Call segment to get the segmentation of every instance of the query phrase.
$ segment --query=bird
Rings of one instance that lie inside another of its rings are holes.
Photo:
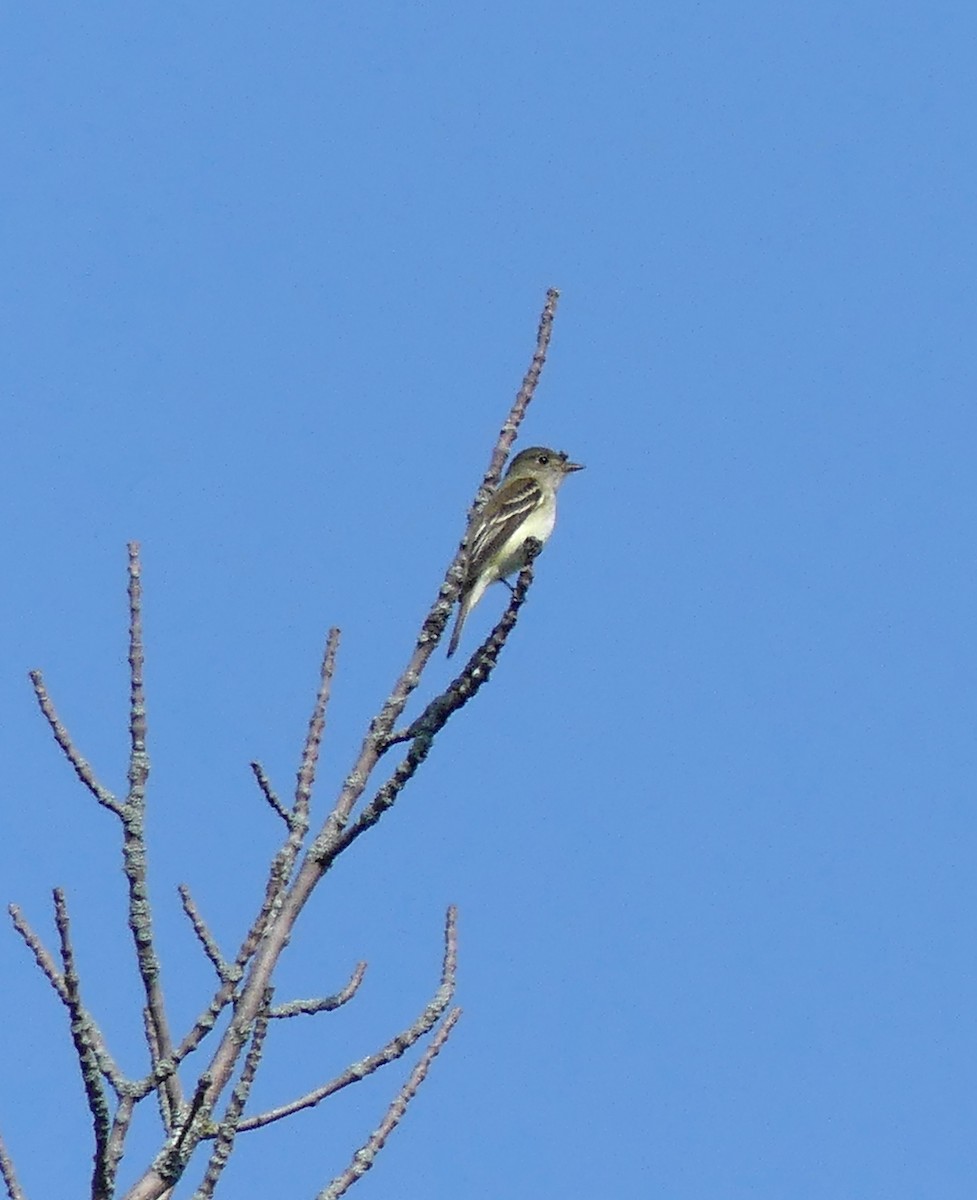
[[[556,493],[568,475],[584,468],[582,463],[570,462],[566,453],[535,445],[522,451],[512,461],[501,484],[471,521],[465,537],[465,556],[463,580],[459,595],[459,609],[447,652],[449,658],[455,653],[467,618],[490,584],[503,580],[526,564],[525,543],[530,537],[544,544],[553,530],[556,517]]]

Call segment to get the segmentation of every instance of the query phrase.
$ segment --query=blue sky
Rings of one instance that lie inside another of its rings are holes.
[[[122,788],[125,773],[124,542],[141,540],[145,567],[154,895],[176,1025],[191,1020],[211,984],[178,910],[174,885],[187,881],[228,946],[243,932],[279,829],[256,795],[246,763],[259,757],[282,792],[293,779],[327,627],[344,630],[317,808],[320,818],[353,759],[365,723],[399,672],[463,527],[465,511],[528,360],[546,287],[563,290],[550,358],[520,444],[552,443],[588,465],[563,491],[560,522],[493,683],[449,727],[399,805],[324,881],[283,963],[279,998],[336,991],[360,957],[371,963],[360,997],[340,1013],[276,1031],[255,1099],[262,1109],[318,1084],[413,1020],[436,986],[445,905],[460,906],[462,1024],[357,1197],[529,1197],[971,1198],[977,1179],[975,687],[975,85],[977,14],[969,4],[511,4],[29,5],[0,18],[3,471],[0,475],[0,748],[6,797],[0,880],[50,938],[49,887],[67,887],[88,998],[132,1070],[141,1061],[114,824],[76,785],[34,710],[25,672],[41,666],[66,723],[109,787]],[[89,1126],[61,1012],[12,931],[0,937],[4,1003],[0,1125],[31,1198],[77,1194],[90,1166]],[[408,1070],[401,1062],[321,1110],[244,1139],[224,1185],[233,1197],[310,1196],[344,1166]],[[469,622],[467,647],[505,605],[498,588]],[[452,677],[439,655],[428,689]]]

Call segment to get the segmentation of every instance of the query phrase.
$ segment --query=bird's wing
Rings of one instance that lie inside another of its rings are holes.
[[[468,539],[468,580],[476,578],[544,499],[538,482],[532,478],[520,478],[505,483],[490,498],[474,520]]]

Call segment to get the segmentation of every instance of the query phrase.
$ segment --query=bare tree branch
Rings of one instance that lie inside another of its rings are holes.
[[[317,1194],[316,1200],[337,1200],[361,1177],[372,1167],[377,1156],[392,1131],[401,1121],[410,1102],[425,1079],[433,1061],[446,1042],[461,1014],[461,1008],[454,1008],[440,1027],[398,1095],[391,1104],[379,1126],[367,1141],[354,1155],[349,1167],[326,1188]]]
[[[49,696],[40,670],[31,670],[29,675],[40,709],[48,724],[57,743],[75,772],[78,778],[102,806],[121,816],[121,806],[116,797],[99,783],[90,764],[84,759],[73,742],[69,733],[60,720]]]
[[[51,954],[44,946],[39,937],[27,921],[18,905],[10,904],[8,910],[15,928],[33,954],[38,967],[48,980],[64,1004],[68,1005],[68,996],[63,977]]]
[[[92,1186],[93,1197],[109,1194],[105,1176],[106,1154],[111,1127],[109,1109],[97,1056],[89,1038],[90,1025],[80,999],[80,987],[70,935],[70,925],[65,895],[62,889],[58,888],[54,890],[55,919],[59,935],[63,972],[62,976],[66,998],[65,1002],[71,1015],[71,1033],[93,1122],[95,1146]]]
[[[130,698],[129,712],[130,751],[128,772],[129,790],[121,814],[123,826],[123,867],[129,891],[129,926],[133,936],[139,972],[144,987],[149,1020],[153,1033],[149,1045],[154,1071],[172,1055],[173,1050],[160,975],[161,970],[155,947],[147,882],[147,864],[144,823],[146,803],[146,789],[150,768],[146,743],[147,725],[144,683],[144,654],[142,620],[141,566],[137,541],[128,544],[128,566]],[[179,1079],[174,1071],[163,1082],[171,1117],[179,1111],[182,1101]]]
[[[271,786],[270,782],[260,763],[256,761],[251,761],[250,766],[261,791],[268,804],[286,824],[290,827],[292,816],[281,802]]]
[[[309,829],[311,797],[325,721],[325,715],[330,696],[341,630],[332,626],[328,634],[320,672],[320,682],[297,775],[295,798],[289,821],[289,832],[281,852],[279,891],[272,898],[272,912],[277,909],[293,871],[298,855]]]
[[[177,887],[184,910],[207,957],[214,967],[220,981],[225,983],[230,977],[231,967],[224,959],[214,938],[199,911],[187,885],[182,884]]]
[[[303,833],[308,829],[310,804],[320,746],[325,724],[325,715],[331,693],[331,688],[340,636],[340,630],[333,626],[329,631],[320,674],[320,685],[310,723],[297,780],[293,814],[301,824]]]
[[[173,1128],[178,1110],[171,1102],[170,1093],[164,1085],[169,1075],[176,1069],[173,1058],[161,1059],[156,1038],[156,1031],[148,1006],[143,1006],[142,1013],[144,1035],[148,1046],[151,1062],[157,1064],[151,1071],[137,1097],[141,1099],[151,1091],[155,1092],[161,1124],[164,1130],[168,1132]]]
[[[476,499],[469,512],[468,523],[485,502],[500,480],[503,467],[536,389],[547,355],[560,294],[558,289],[550,288],[547,292],[544,307],[541,313],[537,334],[536,347],[530,364],[509,414],[503,425],[490,461],[490,465]]]

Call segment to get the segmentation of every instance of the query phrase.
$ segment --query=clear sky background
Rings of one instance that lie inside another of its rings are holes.
[[[154,898],[176,1026],[191,1020],[212,985],[174,896],[186,880],[228,948],[242,936],[279,832],[246,767],[258,757],[284,793],[294,777],[328,625],[344,630],[316,813],[322,819],[373,712],[406,661],[530,355],[547,285],[563,290],[551,355],[519,444],[552,443],[588,465],[563,491],[560,523],[492,685],[453,721],[399,804],[324,882],[282,964],[279,998],[336,991],[361,956],[371,964],[360,997],[341,1012],[276,1030],[252,1108],[280,1103],[328,1078],[411,1022],[437,986],[445,905],[460,905],[462,1023],[375,1169],[353,1191],[361,1200],[552,1197],[969,1200],[977,1187],[977,871],[975,688],[977,12],[970,3],[511,3],[62,4],[37,1],[0,17],[0,390],[0,759],[3,771],[2,900],[18,900],[53,944],[48,889],[67,886],[87,996],[131,1070],[142,1063],[115,822],[78,787],[36,712],[25,673],[42,666],[65,721],[108,786],[125,786],[125,540],[141,540],[145,566]],[[3,1023],[0,1124],[32,1200],[82,1194],[90,1172],[90,1128],[62,1011],[13,932],[0,933]],[[410,1069],[404,1060],[317,1111],[244,1139],[224,1186],[233,1198],[310,1197],[346,1164]],[[466,632],[470,650],[507,599],[493,588]],[[440,652],[423,695],[452,677]]]

